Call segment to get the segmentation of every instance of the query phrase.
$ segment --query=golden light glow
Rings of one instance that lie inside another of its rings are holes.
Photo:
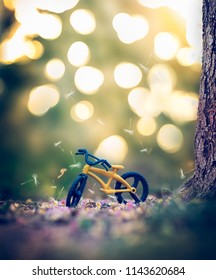
[[[199,58],[198,62],[200,62],[201,58],[202,48],[202,1],[200,0],[196,0],[198,1],[189,1],[188,6],[189,4],[189,9],[193,12],[189,14],[189,15],[186,22],[186,39],[188,43],[192,48],[193,46],[194,51],[196,51],[197,55]]]
[[[51,40],[55,39],[59,37],[62,31],[62,23],[61,19],[58,15],[46,13],[45,12],[41,13],[39,12],[32,1],[28,1],[28,2],[19,0],[16,5],[15,16],[17,20],[21,24],[20,29],[24,37],[25,36],[33,36],[38,35],[45,39],[50,40]]]
[[[18,0],[14,0],[15,14],[14,14],[17,21],[26,26],[24,27],[27,28],[30,26],[32,29],[32,26],[36,27],[36,22],[37,22],[40,15],[41,15],[37,9],[36,10],[35,2],[32,0],[28,1]]]
[[[128,96],[128,102],[132,110],[139,116],[143,116],[145,113],[144,107],[147,100],[150,94],[149,90],[145,88],[141,87],[137,87],[137,88],[131,90]]]
[[[96,22],[94,14],[89,10],[83,9],[78,9],[73,12],[70,17],[70,21],[71,25],[76,31],[77,32],[84,35],[90,34],[95,30],[96,26]]]
[[[182,48],[178,51],[177,56],[177,61],[178,61],[180,65],[185,66],[190,66],[197,62],[198,60],[197,53],[193,50],[195,49],[188,47],[184,47],[186,48]]]
[[[113,19],[112,23],[114,28],[117,33],[118,37],[122,42],[126,44],[130,44],[145,37],[149,30],[149,26],[148,22],[145,17],[140,15],[136,15],[130,16],[129,14],[125,13],[118,13]]]
[[[82,122],[87,120],[92,117],[92,116],[94,112],[94,108],[92,104],[93,103],[91,103],[87,101],[82,101],[73,106],[70,113],[72,118],[76,121],[78,122]]]
[[[50,40],[51,40],[55,39],[59,37],[62,31],[62,23],[61,19],[58,15],[46,13],[45,12],[41,13],[39,12],[32,1],[28,1],[28,2],[19,0],[21,1],[17,1],[15,12],[15,16],[17,20],[21,24],[19,28],[20,29],[23,36],[34,36],[38,35],[45,39]]]
[[[36,4],[37,8],[44,10],[47,10],[51,12],[58,13],[62,13],[73,8],[74,7],[78,4],[79,0],[60,0],[62,1],[56,0],[50,0],[46,1],[42,0],[37,0],[35,4]]]
[[[189,4],[188,0],[183,0],[179,1],[175,0],[138,0],[139,3],[145,7],[151,8],[154,9],[161,7],[166,6],[174,10],[179,13],[179,14],[185,18],[190,14],[190,16],[193,11],[188,8]]]
[[[183,142],[183,135],[180,129],[175,126],[171,124],[167,124],[163,126],[162,126],[159,131],[157,135],[157,142],[160,148],[169,153],[175,153],[181,149]]]
[[[140,134],[144,136],[149,136],[153,134],[155,132],[156,128],[156,123],[154,119],[150,117],[142,117],[142,119],[141,117],[137,123],[137,129]]]
[[[81,66],[76,72],[74,77],[74,81],[76,86],[82,93],[90,95],[95,94],[103,83],[104,81],[104,76],[102,72],[98,69],[90,66]]]
[[[164,112],[166,114],[173,120],[179,123],[182,123],[196,120],[197,116],[198,100],[198,96],[194,93],[190,93],[186,92],[176,91],[167,99],[166,106]]]
[[[25,44],[26,48],[25,49],[25,55],[29,58],[33,60],[39,59],[42,56],[44,52],[44,48],[42,44],[38,41],[34,40],[35,41],[26,41]]]
[[[166,32],[161,32],[156,35],[154,39],[154,49],[155,53],[160,59],[167,60],[174,58],[179,48],[180,43],[177,37],[170,33]]]
[[[124,62],[122,62],[115,67],[114,74],[114,79],[118,86],[122,87],[123,88],[131,88],[137,86],[141,81],[142,77],[142,73],[138,66],[135,65],[135,64]]]
[[[2,44],[0,46],[0,51],[1,55],[0,58],[3,63],[8,64],[15,62],[25,57],[26,47],[26,42],[24,38],[25,37],[20,36],[20,33],[17,31],[14,35],[14,36],[9,39],[4,40]]]
[[[143,116],[157,116],[161,113],[162,109],[162,108],[161,104],[153,94],[151,94],[149,90],[145,88],[141,87],[138,87],[131,90],[128,96],[128,102],[133,112],[135,112],[138,116],[142,117]]]
[[[174,71],[170,66],[163,64],[157,64],[152,67],[148,73],[147,78],[152,94],[153,93],[158,95],[158,98],[165,98],[171,93],[176,82],[176,76]]]
[[[154,9],[152,8],[158,8],[164,5],[165,4],[164,2],[166,1],[160,0],[138,0],[139,3],[145,7],[146,7]]]
[[[116,32],[121,32],[121,30],[123,30],[127,24],[128,23],[130,23],[132,18],[129,14],[125,13],[119,13],[115,15],[112,21],[112,23],[113,27]]]
[[[14,4],[14,0],[3,0],[3,3],[6,8],[10,10],[14,10],[15,8]]]
[[[62,22],[60,17],[56,15],[47,14],[43,13],[44,14],[41,14],[40,22],[38,22],[37,32],[39,35],[41,37],[48,40],[53,40],[59,37],[62,31]]]
[[[41,12],[39,9],[45,8],[45,10],[51,10],[47,7],[55,6],[56,8],[63,5],[69,6],[73,5],[71,1],[63,3],[63,1],[59,1],[58,5],[55,0],[45,1],[40,0],[36,1],[32,0],[25,1],[21,0],[14,0],[12,1],[5,1],[5,5],[9,6],[10,8],[15,10],[14,14],[16,19],[20,24],[17,29],[16,36],[18,33],[21,40],[26,40],[26,36],[29,39],[38,35],[45,39],[52,40],[58,38],[61,33],[62,29],[62,22],[60,17],[56,15],[45,12]]]
[[[108,160],[111,164],[120,163],[123,161],[127,154],[128,150],[128,146],[126,141],[125,140],[125,139],[118,135],[113,135],[103,140],[99,145],[95,153],[96,156],[100,158],[104,158]]]
[[[89,60],[90,58],[90,53],[89,48],[84,42],[78,41],[72,44],[69,49],[67,55],[69,61],[73,66],[77,66],[76,67],[85,65]]]
[[[51,80],[57,80],[61,79],[65,72],[65,66],[61,59],[55,58],[53,59],[51,59],[46,65],[44,70],[45,74],[46,77]]]
[[[193,2],[195,1],[182,0],[180,1],[166,0],[165,5],[166,3],[166,6],[174,10],[180,14],[184,19],[186,19],[191,16],[192,13],[196,11],[192,9],[191,11],[190,7],[191,3],[189,2]]]
[[[28,109],[33,115],[40,116],[44,115],[49,109],[55,106],[56,106],[59,101],[59,92],[57,88],[52,85],[47,84],[47,85],[40,86],[32,89],[30,93],[28,104]]]
[[[196,53],[196,62],[201,63],[202,45],[202,0],[196,0],[192,1],[184,0],[179,1],[175,0],[136,0],[145,7],[152,8],[167,7],[173,10],[179,14],[185,21],[186,25],[186,39],[189,45],[193,48]],[[162,60],[165,54],[165,60],[167,60],[167,56],[169,57],[168,51],[165,50],[166,46],[166,42],[161,44],[162,48],[158,47],[159,55],[161,52]],[[172,52],[175,48],[175,44],[172,43],[173,47]],[[169,49],[169,45],[167,49]]]
[[[4,40],[2,44],[0,46],[0,54],[1,52],[0,60],[2,63],[9,64],[26,59],[26,57],[30,58],[31,59],[36,59],[40,58],[43,54],[44,50],[43,45],[39,42],[35,40],[31,41],[24,38],[26,37],[22,35],[20,29],[19,29],[15,32],[14,36],[9,39]]]

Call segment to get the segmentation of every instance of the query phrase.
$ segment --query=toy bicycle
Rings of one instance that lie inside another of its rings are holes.
[[[148,193],[148,185],[144,177],[138,173],[134,172],[128,172],[122,175],[121,176],[117,174],[118,170],[124,169],[124,166],[120,165],[111,165],[108,161],[104,159],[100,159],[88,153],[87,149],[78,149],[77,155],[84,155],[86,164],[83,168],[82,173],[75,179],[70,188],[66,200],[66,207],[76,207],[79,202],[85,188],[88,179],[88,175],[95,179],[101,186],[100,190],[109,195],[114,193],[119,203],[127,203],[127,200],[125,200],[125,194],[130,194],[129,197],[131,197],[135,202],[137,204],[146,200]],[[98,176],[94,173],[104,176],[108,178],[107,182],[105,182]],[[117,181],[113,189],[110,185],[113,180]],[[100,165],[102,168],[93,167],[96,165]]]

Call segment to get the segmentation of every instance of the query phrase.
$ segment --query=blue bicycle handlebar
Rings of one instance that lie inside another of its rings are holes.
[[[89,152],[85,149],[78,149],[78,151],[74,154],[77,155],[84,155],[87,151],[87,153]]]
[[[99,164],[101,164],[108,172],[108,168],[112,167],[111,166],[111,165],[108,161],[104,159],[100,159],[96,157],[93,155],[89,154],[89,152],[85,149],[78,149],[78,152],[77,150],[76,155],[85,155],[85,161],[88,165],[93,166]],[[96,161],[91,161],[90,162],[89,157],[93,158]]]

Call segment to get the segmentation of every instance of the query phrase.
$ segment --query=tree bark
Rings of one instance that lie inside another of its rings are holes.
[[[216,0],[203,0],[202,19],[203,24],[202,28],[203,32],[202,39],[203,37],[203,46],[202,67],[200,84],[198,112],[194,143],[195,161],[195,170],[193,176],[188,180],[185,183],[180,190],[179,195],[186,200],[190,200],[194,198],[209,199],[216,199],[216,123],[216,80]]]

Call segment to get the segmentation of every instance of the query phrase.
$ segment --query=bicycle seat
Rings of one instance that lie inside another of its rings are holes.
[[[115,169],[124,169],[124,166],[120,165],[112,165],[112,168]]]

